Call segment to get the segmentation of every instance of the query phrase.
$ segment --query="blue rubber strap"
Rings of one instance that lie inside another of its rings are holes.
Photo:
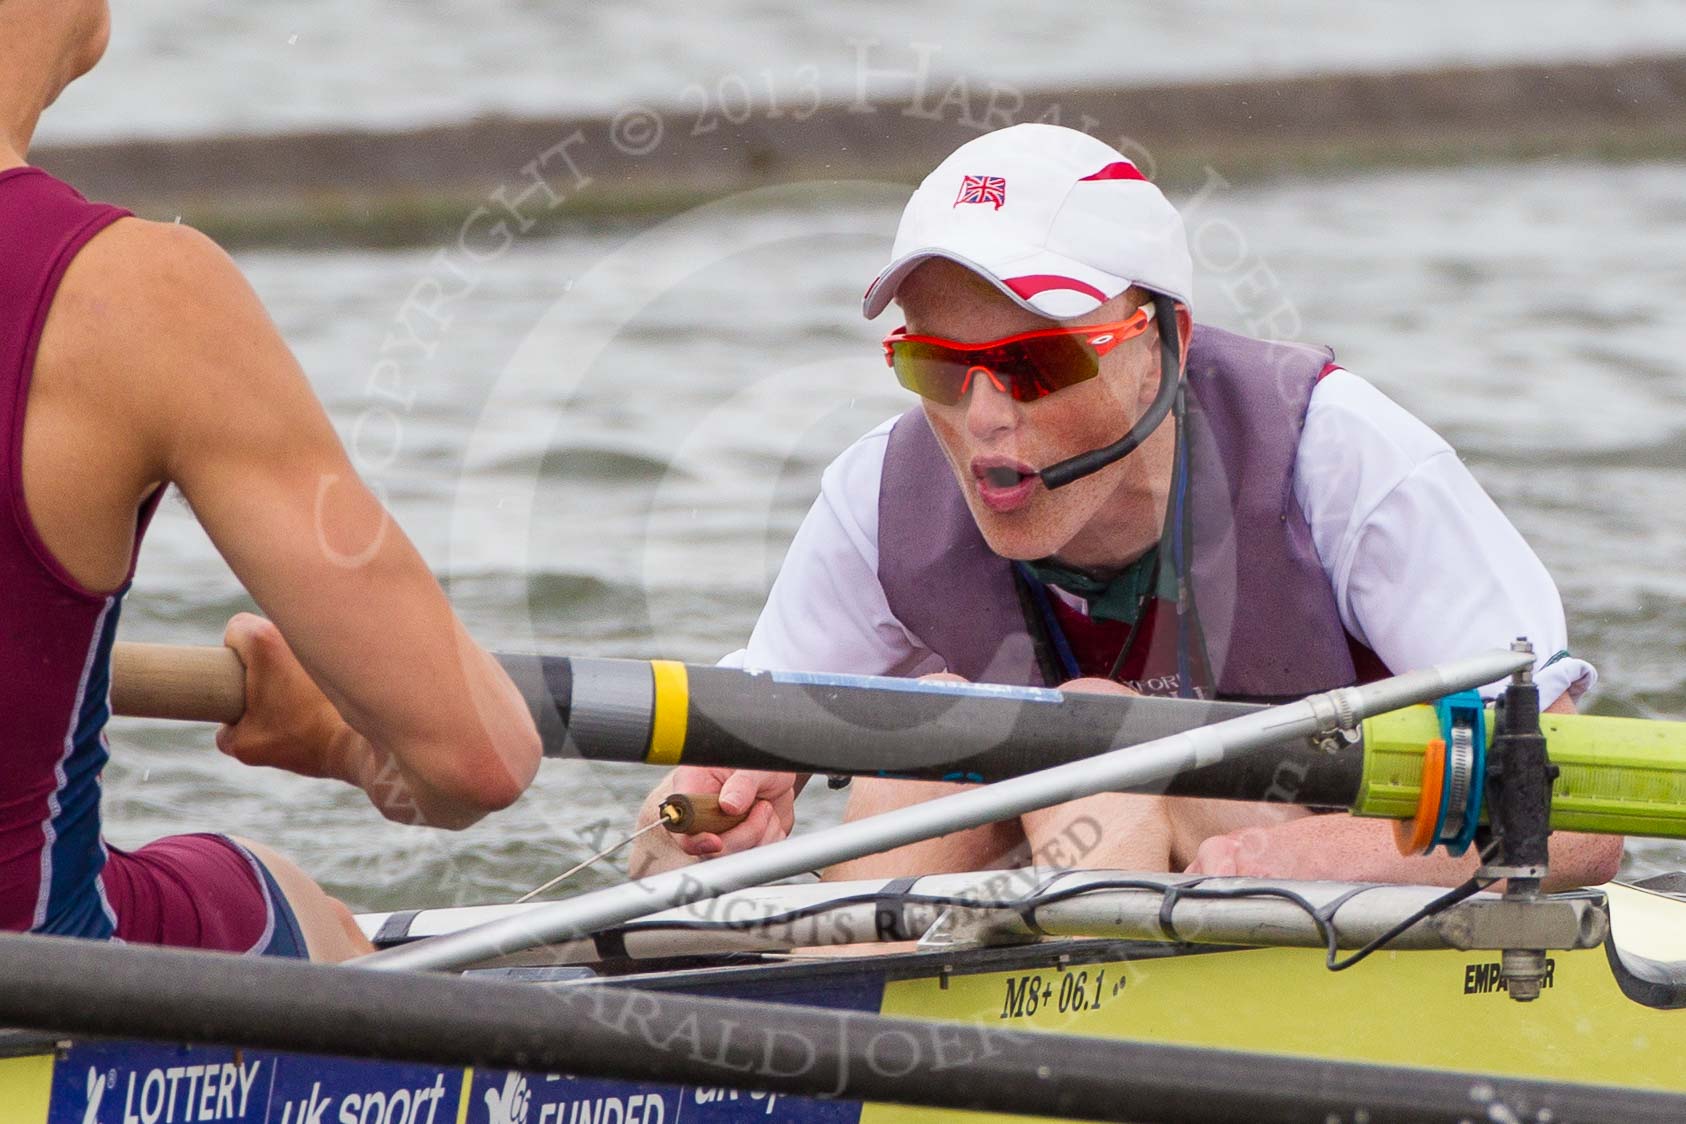
[[[1469,708],[1473,716],[1473,736],[1472,773],[1463,825],[1458,835],[1445,843],[1448,854],[1459,857],[1468,850],[1479,827],[1480,815],[1484,805],[1485,768],[1487,751],[1486,709],[1476,691],[1462,693],[1473,698],[1473,704]]]
[[[1434,704],[1447,754],[1446,781],[1443,786],[1440,809],[1429,849],[1444,843],[1450,855],[1459,856],[1467,850],[1475,834],[1484,797],[1484,783],[1486,744],[1485,704],[1477,691],[1464,691],[1441,698]],[[1468,787],[1462,825],[1456,836],[1446,837],[1443,833],[1451,790],[1453,727],[1461,719],[1469,723],[1472,735],[1471,775]]]

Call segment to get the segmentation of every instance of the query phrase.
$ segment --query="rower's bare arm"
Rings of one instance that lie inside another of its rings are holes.
[[[1338,814],[1306,817],[1267,827],[1247,828],[1206,840],[1188,869],[1189,873],[1298,879],[1408,883],[1453,886],[1474,875],[1478,864],[1473,849],[1457,859],[1444,854],[1404,857],[1397,852],[1393,821]],[[1553,891],[1606,883],[1618,874],[1623,844],[1620,837],[1556,832],[1549,838],[1549,873],[1544,888]]]
[[[512,802],[532,779],[540,757],[537,735],[520,696],[495,660],[468,637],[420,554],[357,475],[306,378],[245,279],[221,248],[188,227],[127,221],[95,241],[106,296],[102,318],[87,325],[113,393],[127,395],[154,478],[176,483],[228,564],[287,640],[264,636],[260,624],[234,631],[259,666],[248,687],[254,709],[224,740],[235,755],[310,772],[312,762],[293,759],[247,723],[287,722],[280,706],[265,706],[265,674],[276,680],[283,704],[300,705],[305,683],[287,670],[293,656],[348,726],[322,745],[318,771],[360,784],[387,815],[458,827]]]

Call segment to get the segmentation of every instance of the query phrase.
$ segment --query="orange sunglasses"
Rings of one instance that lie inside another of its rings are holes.
[[[883,339],[886,362],[894,370],[901,385],[927,399],[949,406],[960,402],[970,390],[974,376],[981,374],[998,390],[1021,402],[1035,401],[1057,391],[1095,378],[1100,373],[1100,359],[1119,345],[1144,333],[1154,316],[1153,304],[1138,308],[1128,319],[1108,324],[1034,330],[987,342],[967,343],[932,336],[908,335],[904,326]]]

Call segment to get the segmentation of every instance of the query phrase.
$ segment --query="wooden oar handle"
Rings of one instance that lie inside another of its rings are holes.
[[[111,697],[113,712],[125,716],[232,724],[240,719],[245,707],[245,669],[234,652],[227,647],[192,647],[118,642],[113,649]]]
[[[668,796],[658,808],[663,823],[669,832],[688,835],[724,832],[744,822],[748,814],[733,815],[721,811],[717,794],[688,793],[675,793]]]

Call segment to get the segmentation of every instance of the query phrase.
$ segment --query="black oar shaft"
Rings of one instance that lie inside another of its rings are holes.
[[[930,685],[915,681],[851,676],[782,675],[654,661],[501,655],[537,720],[547,756],[920,779],[994,782],[1192,729],[1254,710],[1249,704],[1074,694],[979,685]],[[244,670],[229,649],[119,644],[114,657],[113,708],[127,715],[233,723],[244,707]],[[1348,807],[1358,797],[1363,756],[1356,750],[1331,757],[1302,743],[1267,750],[1261,755],[1180,775],[1157,789],[1171,794]]]
[[[791,1094],[1111,1121],[1285,1121],[1364,1118],[1375,1124],[1479,1119],[1676,1121],[1686,1112],[1686,1098],[1636,1090],[1040,1033],[640,991],[598,984],[557,989],[469,978],[397,973],[40,937],[0,935],[0,1024],[90,1035],[666,1083],[768,1090]]]
[[[1193,729],[1260,709],[1250,704],[1055,692],[1012,688],[954,689],[904,681],[833,676],[781,675],[638,661],[504,657],[536,716],[548,756],[951,781],[993,782]],[[1331,755],[1300,741],[1253,756],[1184,773],[1155,789],[1175,795],[1349,807],[1359,791],[1363,755],[1358,748]]]

